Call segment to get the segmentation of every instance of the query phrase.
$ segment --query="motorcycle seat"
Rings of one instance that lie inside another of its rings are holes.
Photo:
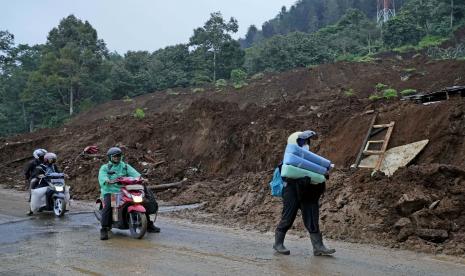
[[[140,190],[144,190],[144,186],[142,185],[129,185],[125,186],[126,190],[131,191]]]

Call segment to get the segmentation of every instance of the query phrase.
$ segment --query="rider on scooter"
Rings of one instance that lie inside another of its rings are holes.
[[[29,162],[25,168],[24,172],[25,180],[26,178],[27,187],[30,188],[30,183],[34,176],[35,170],[37,166],[41,165],[44,161],[44,157],[47,152],[45,149],[35,149],[33,153],[33,157],[34,159]]]
[[[142,175],[128,164],[122,161],[123,154],[121,149],[117,147],[113,147],[108,150],[107,154],[109,161],[108,163],[101,166],[98,178],[101,191],[101,195],[104,201],[104,206],[102,212],[100,236],[101,240],[108,240],[108,232],[111,226],[112,222],[111,194],[119,193],[121,186],[116,183],[111,185],[111,181],[119,177],[139,177]],[[148,213],[145,213],[149,222],[147,230],[149,232],[160,232],[160,228],[156,227],[152,221],[150,221]]]
[[[29,197],[28,202],[30,202],[31,198],[31,187],[38,181],[35,177],[35,171],[37,166],[41,165],[44,161],[44,157],[47,152],[45,149],[35,149],[33,153],[33,160],[29,161],[27,165],[24,170],[24,174],[26,183],[26,188],[30,189],[29,190]],[[29,210],[28,214],[32,213]]]
[[[47,152],[43,157],[43,163],[41,163],[36,166],[32,175],[32,178],[30,186],[30,190],[37,189],[39,185],[46,174],[53,173],[60,173],[60,171],[57,166],[56,163],[57,159],[57,155],[56,154],[51,152]],[[29,210],[28,215],[32,215],[33,214],[32,210]]]

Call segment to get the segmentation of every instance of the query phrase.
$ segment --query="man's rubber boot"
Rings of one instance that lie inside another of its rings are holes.
[[[30,210],[25,214],[28,216],[32,216],[33,215],[33,211],[31,210]]]
[[[310,236],[313,247],[313,250],[314,256],[326,256],[334,254],[337,251],[334,249],[330,249],[326,248],[324,244],[323,245],[323,240],[321,232],[317,233],[310,233]]]
[[[287,249],[284,245],[284,239],[286,234],[278,231],[276,231],[275,234],[275,243],[273,246],[277,253],[285,255],[289,255],[290,254],[290,250]]]
[[[108,240],[108,229],[104,228],[103,227],[100,231],[100,240]]]
[[[160,233],[160,228],[155,226],[153,222],[151,221],[150,220],[147,227],[147,231],[150,233]]]

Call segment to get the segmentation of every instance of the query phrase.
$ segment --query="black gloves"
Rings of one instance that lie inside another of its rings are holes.
[[[329,173],[325,173],[325,175],[324,175],[327,181],[328,179],[329,181],[330,175],[329,177]]]

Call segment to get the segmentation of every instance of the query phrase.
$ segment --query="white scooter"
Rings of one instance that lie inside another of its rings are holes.
[[[68,205],[70,198],[69,190],[69,186],[66,186],[64,181],[65,175],[62,173],[49,173],[40,178],[37,188],[31,190],[31,195],[30,208],[32,212],[53,211],[56,217],[62,217],[66,211],[66,206]]]

